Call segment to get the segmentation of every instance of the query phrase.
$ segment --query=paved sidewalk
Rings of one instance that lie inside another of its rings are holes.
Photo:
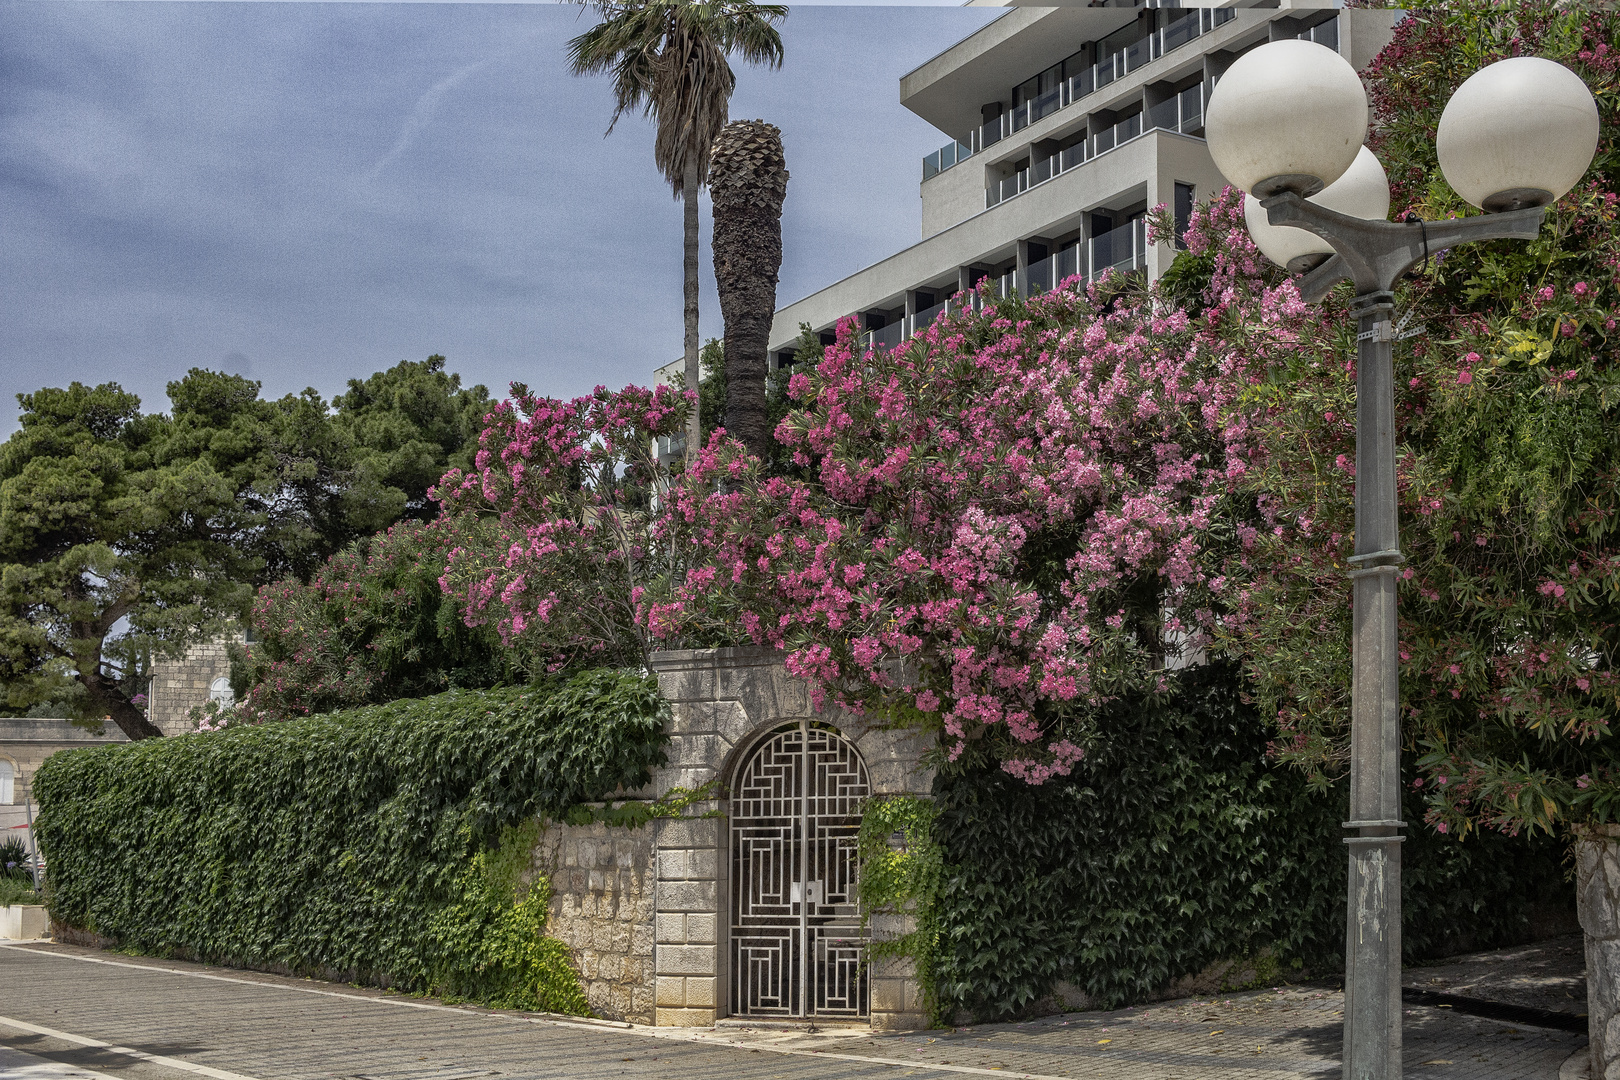
[[[334,984],[48,945],[0,947],[0,1046],[131,1080],[420,1080],[500,1076],[518,1078],[701,1078],[705,1080],[810,1080],[900,1076],[952,1080],[974,1075],[1093,1080],[1227,1080],[1337,1077],[1343,995],[1324,987],[1292,987],[1101,1013],[1068,1014],[1031,1022],[893,1035],[834,1028],[818,1032],[733,1027],[688,1031],[547,1020],[514,1013],[455,1007]],[[1405,1018],[1405,1066],[1408,1076],[1482,1080],[1556,1080],[1560,1065],[1586,1042],[1576,1033],[1485,1020],[1442,1008],[1412,1007]]]
[[[1525,946],[1452,957],[1440,964],[1404,972],[1403,984],[1407,987],[1488,1000],[1516,1006],[1582,1015],[1587,1012],[1584,938],[1577,933]]]
[[[990,1025],[941,1032],[859,1038],[774,1036],[777,1045],[816,1046],[824,1052],[851,1052],[930,1065],[968,1066],[1020,1075],[1083,1078],[1087,1080],[1270,1080],[1339,1077],[1343,994],[1319,988],[1286,988],[1100,1013],[1068,1014],[1025,1023]],[[1560,1065],[1587,1042],[1580,1034],[1477,1018],[1442,1008],[1407,1008],[1402,1050],[1407,1077],[1465,1077],[1469,1080],[1556,1080]],[[764,1032],[729,1036],[743,1046],[774,1037]]]

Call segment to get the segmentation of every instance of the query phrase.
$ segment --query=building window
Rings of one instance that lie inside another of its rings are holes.
[[[11,805],[14,801],[14,778],[15,772],[13,764],[9,761],[0,760],[0,805]]]
[[[234,704],[234,694],[231,688],[229,678],[223,676],[213,679],[210,685],[209,700],[227,706]]]
[[[1195,185],[1177,182],[1174,185],[1174,208],[1175,249],[1183,251],[1186,247],[1185,236],[1190,224],[1190,219],[1195,203]]]

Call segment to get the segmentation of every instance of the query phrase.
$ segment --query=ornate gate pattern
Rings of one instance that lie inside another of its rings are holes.
[[[742,769],[732,797],[732,915],[730,931],[730,1011],[733,1016],[868,1017],[869,1011],[868,977],[861,962],[864,945],[856,896],[856,846],[862,802],[870,792],[866,769],[853,744],[828,725],[806,720],[779,727],[757,748]]]

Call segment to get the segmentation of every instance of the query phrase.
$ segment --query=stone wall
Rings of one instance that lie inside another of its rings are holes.
[[[758,648],[655,652],[651,665],[672,712],[668,766],[654,772],[653,793],[660,796],[677,787],[692,789],[717,779],[724,788],[757,738],[787,720],[816,719],[831,723],[853,742],[867,768],[871,795],[929,795],[933,772],[920,764],[928,742],[919,734],[874,728],[858,717],[835,711],[815,712],[805,683],[785,673],[779,653]],[[653,826],[657,856],[656,909],[656,1021],[659,1025],[708,1026],[727,1014],[726,934],[729,926],[729,829],[723,817],[656,821]],[[919,991],[910,960],[892,960],[872,965],[870,986],[871,1026],[881,1029],[910,1029],[925,1026]],[[910,929],[910,917],[901,917],[878,931],[900,934]],[[727,810],[724,801],[695,804],[690,814]]]
[[[147,707],[147,718],[166,735],[183,734],[197,730],[189,717],[191,709],[209,701],[211,685],[215,679],[230,676],[229,644],[245,641],[241,634],[223,636],[191,646],[181,659],[154,660]]]
[[[654,973],[653,828],[612,827],[599,823],[578,827],[554,822],[547,824],[534,853],[534,869],[548,877],[553,888],[547,932],[571,949],[586,997],[594,1013],[602,1018],[648,1024],[654,1023]]]

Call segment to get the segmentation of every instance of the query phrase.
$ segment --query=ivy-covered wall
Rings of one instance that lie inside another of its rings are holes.
[[[446,694],[293,721],[58,754],[38,773],[39,836],[50,866],[54,918],[143,952],[326,975],[512,1007],[584,1013],[586,1002],[563,943],[544,937],[551,885],[530,873],[542,815],[560,817],[571,807],[616,791],[641,787],[664,758],[666,708],[650,677],[598,670],[540,687]]]
[[[1234,961],[1227,984],[1342,970],[1346,859],[1339,823],[1347,816],[1343,790],[1313,791],[1299,772],[1266,763],[1266,731],[1253,710],[1240,704],[1232,670],[1216,664],[1184,674],[1185,690],[1172,707],[1122,702],[1100,721],[1088,754],[1072,775],[1034,788],[986,763],[940,774],[935,785],[937,816],[929,828],[941,862],[926,919],[939,941],[930,965],[941,1016],[1004,1017],[1031,1010],[1062,988],[1096,1008],[1143,1000],[1222,961]],[[1413,799],[1403,856],[1404,946],[1408,962],[1469,948],[1487,948],[1527,939],[1537,911],[1574,907],[1559,843],[1490,833],[1459,843],[1423,828],[1421,805]]]

